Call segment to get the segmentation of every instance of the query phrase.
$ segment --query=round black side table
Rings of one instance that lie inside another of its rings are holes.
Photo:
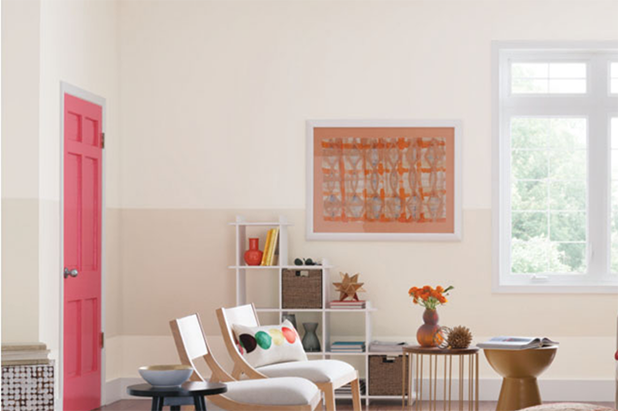
[[[147,383],[134,385],[127,387],[127,394],[140,397],[152,397],[152,402],[151,411],[157,411],[163,410],[164,400],[171,397],[192,397],[196,411],[206,411],[205,396],[221,394],[227,392],[227,385],[219,383],[197,382],[186,382],[179,387],[164,388],[160,387],[154,387]],[[180,410],[180,406],[171,406],[171,410]]]

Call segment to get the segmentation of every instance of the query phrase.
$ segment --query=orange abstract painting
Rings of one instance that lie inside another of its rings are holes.
[[[312,228],[314,233],[441,233],[446,234],[455,232],[455,127],[313,127],[313,181]]]

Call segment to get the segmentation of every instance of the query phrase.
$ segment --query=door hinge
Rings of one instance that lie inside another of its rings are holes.
[[[101,135],[101,148],[104,149],[105,147],[105,135],[104,131]]]
[[[102,348],[104,348],[105,342],[105,337],[104,332],[101,332],[100,336],[101,340],[100,339],[101,347]]]

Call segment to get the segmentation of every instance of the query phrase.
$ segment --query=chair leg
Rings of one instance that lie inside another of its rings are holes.
[[[334,389],[332,385],[329,386],[329,387],[323,390],[326,408],[326,411],[334,411],[336,410],[334,393]]]
[[[360,389],[360,385],[358,377],[357,379],[351,382],[351,387],[353,402],[353,410],[356,411],[361,411],[362,407],[361,406]]]
[[[234,365],[232,372],[232,377],[237,380],[241,380],[240,379],[242,375],[242,370],[238,365]]]

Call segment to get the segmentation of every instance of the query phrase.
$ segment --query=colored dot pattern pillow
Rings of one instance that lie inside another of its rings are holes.
[[[255,368],[277,363],[295,361],[306,361],[307,357],[305,352],[299,335],[291,323],[286,319],[281,325],[271,325],[256,327],[249,327],[237,324],[233,324],[232,326],[236,339],[237,348],[247,361]]]

